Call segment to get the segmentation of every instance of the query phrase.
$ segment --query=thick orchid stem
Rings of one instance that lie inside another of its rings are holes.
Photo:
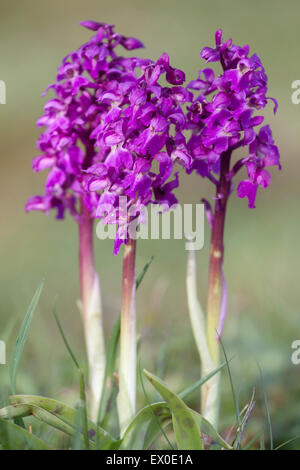
[[[93,240],[93,220],[82,201],[79,225],[79,252],[80,274],[81,296],[81,310],[84,328],[84,332],[89,366],[89,377],[91,400],[90,398],[91,408],[91,418],[96,421],[102,392],[106,360],[105,355],[105,348],[100,288],[99,279],[94,267]]]
[[[230,182],[227,178],[230,168],[231,151],[222,153],[220,177],[217,187],[215,208],[213,221],[210,250],[209,274],[208,289],[208,300],[206,318],[206,334],[208,347],[214,368],[218,367],[220,354],[219,345],[218,328],[221,310],[223,285],[224,237],[224,229],[227,203],[230,192]],[[218,374],[206,383],[202,389],[202,407],[204,415],[209,420],[216,426],[218,422],[220,390],[220,375]]]
[[[120,341],[120,353],[119,376],[119,380],[118,411],[121,436],[135,414],[136,404],[136,320],[135,301],[136,279],[135,261],[136,253],[136,240],[130,239],[124,250],[123,270],[122,293],[121,328]]]

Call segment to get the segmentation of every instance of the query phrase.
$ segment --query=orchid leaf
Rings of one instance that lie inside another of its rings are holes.
[[[166,403],[156,403],[147,406],[140,410],[125,431],[122,441],[120,443],[120,449],[125,450],[125,449],[136,450],[148,449],[151,444],[160,432],[160,428],[157,422],[158,419],[161,426],[165,427],[172,422],[172,416],[169,408]]]
[[[32,415],[38,419],[62,431],[71,436],[75,435],[77,426],[76,427],[78,411],[58,401],[44,397],[25,395],[17,395],[9,397],[13,407],[16,408],[20,405],[27,405],[30,409],[23,408],[25,416]],[[98,432],[99,440],[99,447],[102,449],[109,449],[116,442],[115,438],[103,429],[98,427],[88,419],[88,435],[90,439],[90,444],[94,446],[93,438]],[[0,409],[0,418],[1,416],[1,410]]]

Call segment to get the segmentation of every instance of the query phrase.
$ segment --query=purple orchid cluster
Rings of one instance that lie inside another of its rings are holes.
[[[249,177],[238,184],[237,193],[240,198],[248,197],[249,207],[254,208],[258,186],[267,187],[270,182],[270,173],[265,169],[272,165],[280,166],[278,150],[274,143],[269,125],[258,128],[265,118],[254,114],[256,110],[263,110],[270,98],[274,102],[274,113],[278,103],[267,95],[267,77],[258,55],[249,56],[249,46],[240,47],[233,45],[231,39],[223,43],[221,30],[216,31],[216,48],[204,47],[200,55],[208,62],[220,62],[224,73],[218,76],[209,68],[200,71],[197,78],[184,87],[185,73],[170,66],[169,57],[165,52],[157,62],[146,59],[118,56],[115,49],[119,45],[128,50],[144,47],[140,40],[115,33],[113,26],[88,20],[80,24],[95,32],[94,36],[76,51],[64,58],[58,72],[56,83],[48,87],[46,92],[52,89],[56,96],[46,103],[44,113],[37,122],[37,127],[47,127],[37,142],[42,154],[33,160],[33,171],[49,170],[44,195],[31,197],[27,203],[26,210],[41,210],[47,213],[53,208],[57,209],[57,218],[63,218],[66,209],[79,221],[80,217],[79,199],[93,218],[102,218],[104,223],[117,224],[115,253],[118,253],[120,245],[128,240],[127,228],[132,220],[141,221],[143,208],[151,203],[171,206],[178,201],[172,191],[178,186],[178,172],[173,173],[175,164],[179,163],[190,173],[195,170],[203,177],[207,177],[218,186],[217,176],[221,171],[222,156],[230,156],[237,148],[247,148],[246,155],[229,168],[226,177],[230,183],[238,171],[245,166]],[[120,205],[120,196],[126,197],[125,208]],[[187,143],[185,134],[189,129],[193,133]],[[191,90],[200,92],[195,99]],[[164,78],[164,86],[159,83],[160,78]]]
[[[101,122],[92,134],[104,156],[87,170],[86,188],[89,192],[102,191],[95,212],[96,216],[102,218],[104,223],[118,223],[118,228],[114,252],[117,253],[120,245],[128,237],[127,226],[133,220],[142,218],[144,209],[149,203],[160,204],[170,207],[178,201],[172,192],[178,185],[178,172],[176,172],[173,179],[168,181],[173,172],[174,165],[177,161],[187,169],[192,162],[187,150],[185,138],[182,131],[187,123],[181,105],[188,101],[190,94],[181,85],[185,79],[184,73],[179,70],[171,68],[168,55],[164,53],[156,63],[150,60],[135,60],[141,72],[140,76],[116,86],[113,83],[111,89],[107,89],[100,95],[99,99],[109,104],[109,111],[102,116]],[[158,83],[162,75],[172,86],[163,86]],[[119,205],[120,196],[124,196],[126,200],[125,208]],[[153,170],[155,161],[158,165],[158,171]]]
[[[30,197],[25,210],[41,210],[48,213],[50,209],[57,208],[57,218],[63,218],[66,208],[75,218],[79,218],[78,200],[81,199],[93,217],[103,218],[104,223],[117,223],[118,228],[114,253],[119,252],[119,246],[126,238],[120,229],[126,227],[133,218],[139,217],[140,209],[150,203],[174,204],[176,199],[172,192],[178,185],[178,173],[172,181],[167,181],[173,173],[174,162],[178,161],[187,168],[191,162],[182,132],[186,125],[185,115],[181,107],[191,96],[181,85],[186,80],[183,72],[170,66],[168,54],[163,54],[157,62],[136,58],[126,58],[116,55],[115,49],[119,44],[128,50],[144,47],[138,39],[125,37],[115,33],[111,25],[89,21],[80,24],[97,33],[89,41],[64,59],[58,71],[57,82],[46,89],[54,89],[56,97],[47,102],[43,116],[37,122],[38,127],[45,126],[46,130],[37,141],[42,154],[33,160],[33,171],[50,170],[45,187],[45,195]],[[127,197],[126,218],[119,210],[119,199],[121,195]],[[171,86],[162,86],[158,82],[162,75]],[[152,168],[154,161],[158,162],[159,169],[157,174]]]
[[[96,31],[96,35],[74,52],[64,58],[58,72],[56,83],[48,87],[45,94],[52,88],[55,93],[55,98],[51,99],[46,103],[43,116],[38,119],[37,127],[46,127],[45,132],[41,134],[37,144],[42,154],[33,160],[33,168],[36,172],[46,169],[50,169],[45,186],[45,195],[30,198],[26,206],[26,210],[41,210],[47,213],[53,208],[57,208],[57,218],[63,218],[66,209],[77,219],[79,215],[78,200],[81,196],[90,210],[97,201],[97,197],[84,191],[82,184],[83,171],[91,166],[99,157],[96,141],[92,136],[94,130],[99,124],[103,114],[107,109],[107,103],[99,101],[99,97],[108,84],[122,82],[123,76],[132,76],[131,60],[116,56],[115,49],[118,44],[129,50],[144,46],[137,39],[125,37],[115,33],[112,26],[106,24],[89,21],[80,24],[91,30]]]
[[[270,99],[274,102],[274,114],[277,109],[277,103],[275,99],[267,97],[267,76],[260,60],[256,54],[249,56],[249,46],[240,47],[232,44],[232,39],[222,42],[222,31],[218,30],[215,34],[216,44],[215,48],[206,47],[202,49],[201,57],[208,62],[220,62],[223,70],[222,75],[216,76],[213,70],[209,68],[199,71],[198,79],[190,82],[186,88],[201,92],[188,107],[188,128],[192,130],[192,135],[188,144],[188,148],[193,160],[192,168],[188,171],[196,170],[202,177],[207,177],[217,185],[215,174],[220,174],[222,155],[226,155],[230,158],[233,151],[239,148],[247,148],[247,155],[235,163],[225,177],[231,181],[238,171],[245,166],[248,174],[248,178],[240,182],[237,189],[238,196],[242,198],[248,197],[250,208],[254,208],[258,186],[267,187],[270,182],[270,173],[265,169],[272,165],[277,165],[281,169],[278,149],[274,144],[271,130],[268,125],[261,127],[258,132],[254,129],[264,121],[264,116],[254,116],[255,110],[262,110]],[[211,99],[206,98],[211,94]]]

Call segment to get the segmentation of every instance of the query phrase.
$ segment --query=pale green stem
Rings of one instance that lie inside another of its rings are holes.
[[[205,317],[197,296],[197,278],[195,252],[191,249],[188,253],[187,274],[186,282],[189,312],[192,329],[194,337],[200,358],[201,366],[201,372],[202,378],[213,371],[216,367],[211,357],[206,336],[206,324]],[[215,405],[218,396],[219,380],[219,374],[217,374],[202,386],[201,393],[201,408],[203,416],[215,427],[217,427],[218,417],[218,411]]]
[[[136,366],[137,362],[136,355],[136,316],[135,301],[136,279],[135,263],[136,249],[136,240],[130,239],[124,250],[123,270],[122,291],[121,331],[120,336],[120,352],[119,375],[119,392],[117,400],[119,423],[122,436],[126,428],[135,415],[136,409]]]
[[[93,220],[82,202],[79,226],[79,248],[80,270],[81,297],[80,308],[82,316],[89,368],[90,402],[90,411],[91,419],[96,422],[102,392],[106,362],[103,326],[103,320],[99,279],[94,267],[93,242]]]
[[[219,323],[222,299],[223,279],[224,247],[224,232],[227,202],[230,192],[231,183],[227,176],[230,170],[231,149],[229,149],[221,155],[221,161],[220,176],[216,191],[215,209],[213,218],[210,251],[209,271],[208,292],[208,298],[206,316],[207,323],[206,328],[207,341],[212,360],[215,368],[219,366],[220,360],[220,348],[218,334],[217,332]],[[217,424],[218,420],[220,401],[220,374],[217,374],[218,381],[215,383],[208,381],[203,388],[203,404],[204,410],[208,410],[207,413],[210,413]]]

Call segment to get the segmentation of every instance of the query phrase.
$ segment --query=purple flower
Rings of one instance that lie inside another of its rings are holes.
[[[188,151],[185,138],[182,132],[186,126],[186,118],[181,106],[191,99],[191,93],[179,86],[185,78],[183,72],[170,66],[168,54],[163,54],[157,62],[141,59],[136,59],[133,69],[134,76],[130,75],[121,81],[110,83],[103,92],[98,95],[99,103],[106,102],[108,107],[102,115],[98,126],[93,130],[92,137],[96,139],[96,146],[102,150],[97,162],[85,171],[85,185],[87,192],[100,194],[94,213],[106,223],[117,223],[118,228],[114,253],[118,253],[120,245],[128,240],[127,228],[134,219],[136,223],[142,221],[144,208],[150,203],[172,205],[178,202],[172,191],[178,186],[178,175],[175,173],[175,179],[168,181],[172,174],[174,166],[177,162],[187,169],[191,164],[191,158]],[[120,208],[120,197],[127,199],[124,212]],[[162,75],[171,86],[163,86],[158,82]]]
[[[168,182],[176,162],[187,168],[191,163],[183,131],[186,126],[186,119],[182,106],[191,99],[191,93],[181,86],[185,79],[184,73],[170,65],[169,55],[163,54],[157,62],[135,57],[127,58],[117,55],[115,47],[120,46],[130,51],[144,46],[138,39],[126,37],[116,33],[113,26],[92,21],[86,21],[80,24],[95,33],[88,42],[64,58],[58,70],[57,81],[46,89],[54,91],[55,96],[46,103],[43,116],[38,119],[37,126],[46,128],[38,140],[40,155],[33,160],[33,171],[49,170],[44,195],[30,198],[26,206],[26,211],[41,210],[48,214],[51,209],[57,209],[57,218],[63,218],[67,209],[76,220],[80,218],[79,199],[94,218],[103,218],[104,223],[117,223],[115,254],[126,239],[123,235],[132,219],[142,220],[142,209],[149,203],[165,203],[171,205],[177,200],[171,191],[178,186],[178,176]],[[127,198],[126,213],[119,206],[120,196]],[[163,86],[158,82],[163,75],[169,86]]]
[[[33,161],[33,168],[35,172],[47,169],[49,173],[46,182],[44,195],[31,197],[26,205],[26,211],[39,210],[49,213],[50,209],[57,209],[57,218],[63,218],[66,209],[78,220],[79,216],[78,200],[82,198],[87,208],[92,211],[97,203],[99,196],[95,193],[86,192],[83,183],[83,172],[106,156],[109,148],[99,149],[97,141],[93,134],[95,130],[105,118],[117,122],[119,111],[118,107],[126,103],[125,95],[137,78],[134,69],[138,60],[134,58],[124,58],[116,55],[115,48],[120,45],[129,50],[143,47],[142,43],[134,38],[129,38],[115,33],[113,26],[92,21],[84,21],[81,25],[97,33],[88,42],[64,58],[61,65],[58,69],[57,79],[55,83],[47,88],[46,92],[51,89],[55,92],[55,97],[49,100],[44,107],[44,114],[37,120],[37,126],[46,128],[38,139],[37,146],[41,153]],[[107,137],[108,145],[116,145],[114,137]]]
[[[237,189],[238,196],[242,198],[248,197],[249,205],[250,208],[255,208],[255,199],[258,186],[265,188],[269,186],[271,178],[270,173],[264,168],[275,165],[281,168],[278,149],[274,144],[271,129],[267,126],[263,126],[260,130],[254,141],[249,145],[250,155],[245,162],[246,167],[249,179],[240,182]]]
[[[222,36],[222,30],[217,30],[216,35],[216,48],[205,47],[200,54],[207,62],[219,62],[222,68],[222,74],[215,77],[213,70],[207,68],[199,72],[198,79],[191,81],[186,88],[200,93],[192,99],[187,108],[187,127],[192,130],[192,135],[188,142],[188,150],[193,159],[191,170],[195,170],[203,177],[207,177],[217,184],[223,158],[227,158],[229,152],[231,158],[234,150],[240,148],[246,151],[246,156],[234,164],[228,171],[227,179],[233,179],[237,172],[245,166],[249,178],[239,183],[237,193],[240,198],[248,197],[250,208],[254,208],[258,185],[265,188],[270,184],[270,174],[265,168],[274,165],[281,169],[278,149],[274,143],[269,126],[264,126],[257,130],[264,120],[264,116],[255,114],[264,108],[271,99],[274,104],[274,114],[277,109],[277,103],[275,99],[267,97],[267,77],[260,59],[256,54],[249,56],[249,46],[240,47],[233,45],[231,38],[223,43]]]

